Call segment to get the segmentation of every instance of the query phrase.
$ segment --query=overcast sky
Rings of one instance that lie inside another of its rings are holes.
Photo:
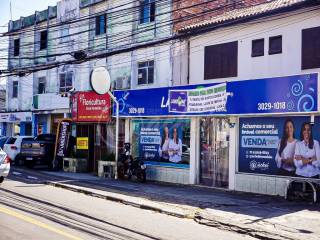
[[[48,6],[54,6],[59,1],[57,0],[11,0],[12,8],[12,20],[16,20],[20,18],[20,16],[28,16],[32,14],[37,10],[37,11],[41,11],[47,9]],[[10,0],[0,0],[0,26],[8,26],[7,25],[7,24],[10,19]],[[3,32],[4,28],[2,27],[1,27],[0,32]]]

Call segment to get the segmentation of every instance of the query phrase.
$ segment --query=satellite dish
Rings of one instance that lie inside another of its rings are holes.
[[[92,71],[90,80],[91,86],[94,91],[99,94],[105,94],[109,92],[111,84],[111,79],[108,70],[104,67],[97,67]]]

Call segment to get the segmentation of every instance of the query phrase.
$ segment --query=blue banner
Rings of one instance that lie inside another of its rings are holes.
[[[190,154],[190,119],[168,119],[164,120],[132,120],[133,125],[132,146],[133,155],[144,159],[148,161],[159,163],[182,164],[189,164]]]
[[[314,124],[310,124],[310,117],[302,117],[260,117],[240,118],[239,125],[239,161],[238,170],[239,172],[259,174],[287,176],[310,177],[317,177],[320,173],[320,149],[319,145],[320,135],[320,118],[316,116]]]
[[[318,86],[318,74],[308,74],[284,77],[228,82],[226,91],[228,94],[226,106],[225,110],[221,111],[221,107],[216,111],[187,112],[184,104],[186,99],[184,95],[186,90],[199,89],[205,89],[218,84],[208,84],[158,88],[120,91],[114,91],[114,95],[118,100],[120,104],[120,116],[125,117],[164,116],[178,116],[219,114],[223,115],[230,114],[248,114],[269,113],[312,112],[318,110],[318,100],[317,96]],[[174,98],[170,106],[169,90],[181,90],[172,95]],[[171,111],[168,110],[171,106]]]

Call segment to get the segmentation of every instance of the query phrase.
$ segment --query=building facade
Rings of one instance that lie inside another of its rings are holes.
[[[27,65],[75,60],[79,61],[54,68],[16,77],[9,77],[7,86],[8,112],[25,112],[25,120],[19,122],[20,129],[32,126],[33,134],[55,131],[55,123],[59,118],[68,117],[72,108],[74,121],[72,133],[75,137],[88,138],[89,146],[83,153],[91,162],[90,171],[97,171],[97,161],[106,159],[108,154],[120,149],[124,142],[132,142],[132,152],[135,157],[143,157],[148,165],[147,178],[152,180],[184,184],[192,184],[265,194],[283,195],[288,178],[308,178],[307,174],[301,175],[302,166],[282,155],[286,144],[280,144],[286,133],[287,122],[292,122],[295,142],[302,141],[300,137],[306,122],[313,125],[315,143],[318,137],[319,116],[318,85],[320,64],[319,33],[319,3],[312,1],[297,0],[253,1],[216,1],[212,2],[192,1],[156,1],[150,0],[138,1],[62,0],[57,5],[33,16],[34,22],[23,19],[9,23],[10,43],[13,48],[11,54],[21,57],[10,60],[10,67],[20,66],[24,60]],[[120,145],[114,146],[115,130],[114,119],[107,122],[100,121],[105,117],[102,113],[86,121],[79,114],[79,104],[90,102],[99,103],[104,100],[91,94],[90,75],[93,69],[99,66],[105,66],[110,74],[113,92],[120,104]],[[27,50],[21,49],[18,55],[15,46],[25,40],[37,43]],[[311,177],[318,176],[320,169],[316,162],[312,166]],[[21,37],[29,29],[35,33],[29,38]],[[7,134],[17,133],[15,121],[12,128]],[[48,40],[46,48],[42,49],[44,42],[41,37]],[[47,26],[47,39],[42,31]],[[59,24],[58,30],[49,25]]]

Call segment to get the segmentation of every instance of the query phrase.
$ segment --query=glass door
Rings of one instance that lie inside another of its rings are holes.
[[[226,188],[228,187],[229,171],[229,120],[226,118],[218,118],[209,117],[201,119],[200,127],[200,184],[208,186]]]

